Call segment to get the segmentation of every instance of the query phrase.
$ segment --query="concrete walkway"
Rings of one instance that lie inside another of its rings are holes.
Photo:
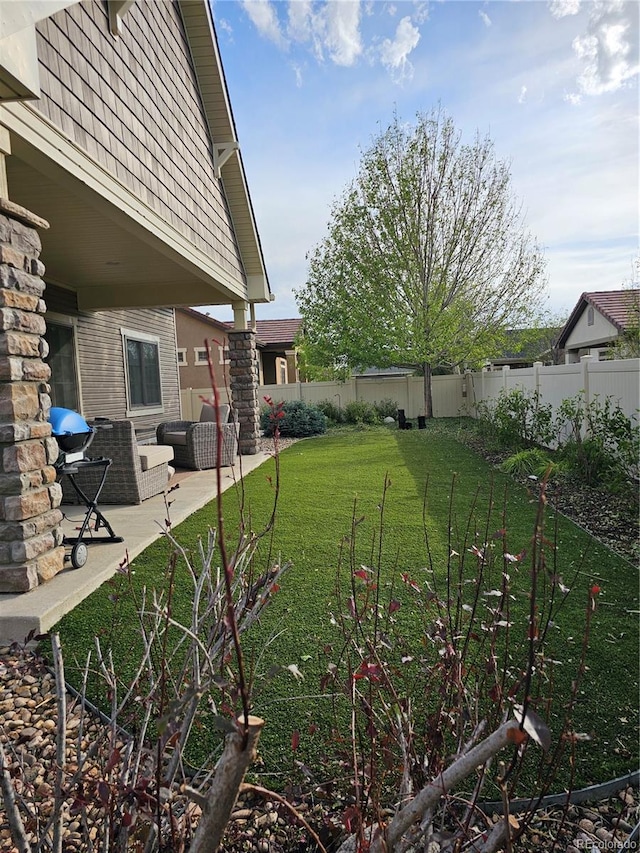
[[[113,575],[127,553],[130,561],[157,539],[164,525],[166,511],[163,495],[158,495],[137,506],[99,506],[117,536],[125,538],[123,543],[89,545],[87,562],[81,569],[73,569],[68,560],[64,570],[51,580],[29,592],[21,594],[0,594],[0,646],[16,641],[22,643],[30,632],[45,633],[63,616]],[[218,494],[215,469],[197,472],[178,472],[171,481],[171,485],[178,482],[180,487],[171,493],[170,517],[173,527],[213,499]],[[259,453],[255,455],[241,457],[235,466],[221,469],[221,491],[225,491],[244,476],[270,458],[269,454]],[[62,509],[66,517],[63,528],[66,535],[72,536],[84,517],[84,507],[64,505]]]

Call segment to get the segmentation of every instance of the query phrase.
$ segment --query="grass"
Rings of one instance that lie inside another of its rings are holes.
[[[354,515],[364,520],[358,525],[356,560],[370,566],[379,543],[380,505],[385,478],[391,482],[385,501],[381,563],[382,580],[404,601],[399,620],[420,643],[420,605],[398,579],[405,572],[424,585],[431,564],[434,578],[441,584],[452,542],[464,548],[472,531],[490,531],[506,525],[509,549],[514,554],[529,546],[537,508],[527,492],[456,440],[455,427],[435,423],[423,431],[399,431],[382,428],[341,430],[293,445],[281,455],[281,491],[274,537],[263,541],[257,558],[265,563],[276,558],[293,562],[259,624],[245,637],[245,653],[254,677],[254,711],[268,720],[261,742],[262,770],[270,784],[282,787],[299,773],[300,762],[313,769],[322,768],[327,754],[327,737],[334,724],[335,702],[319,688],[331,652],[337,649],[340,639],[330,615],[337,612],[337,567]],[[604,548],[565,518],[557,522],[557,571],[574,588],[551,635],[551,653],[561,660],[553,690],[556,701],[567,695],[580,653],[587,591],[593,583],[602,588],[593,624],[585,678],[575,716],[575,730],[591,737],[579,744],[576,761],[578,785],[586,785],[629,772],[636,764],[638,667],[637,640],[637,569]],[[125,579],[119,578],[96,591],[58,624],[69,671],[73,658],[83,661],[96,631],[110,644],[125,682],[134,656],[136,621],[132,595],[118,593]],[[270,462],[248,475],[243,482],[245,516],[258,531],[272,510],[274,463]],[[133,561],[135,589],[163,584],[168,560],[168,542],[162,538]],[[191,550],[209,526],[215,526],[215,507],[209,504],[174,530],[178,540]],[[232,489],[224,495],[225,530],[230,543],[236,539],[240,522],[239,497]],[[217,737],[203,719],[191,743],[191,758],[195,763],[207,756]],[[516,580],[518,607],[524,613],[528,605],[529,575],[524,567]],[[177,575],[174,614],[188,610],[190,589]],[[300,732],[300,744],[294,755],[290,743],[295,732]],[[287,666],[296,664],[305,680],[296,679]],[[425,526],[430,554],[425,546]]]

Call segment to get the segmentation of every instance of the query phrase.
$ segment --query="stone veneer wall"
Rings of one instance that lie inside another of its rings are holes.
[[[56,471],[53,466],[59,451],[47,419],[50,406],[49,387],[50,367],[42,360],[48,354],[44,340],[46,307],[42,297],[45,287],[43,279],[44,267],[39,260],[41,241],[35,226],[48,229],[48,223],[5,199],[0,199],[0,592],[24,592],[51,578],[63,568],[64,560],[60,485],[56,483]]]
[[[242,331],[229,331],[229,374],[233,405],[240,424],[239,451],[241,455],[252,455],[258,453],[259,427],[259,407],[258,398],[259,376],[259,364],[256,343],[256,335],[254,331],[244,330]]]

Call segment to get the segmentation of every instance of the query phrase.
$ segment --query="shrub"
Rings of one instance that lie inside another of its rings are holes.
[[[318,402],[316,405],[319,410],[323,413],[328,420],[336,424],[344,423],[346,419],[345,414],[343,409],[330,400],[326,399]]]
[[[353,424],[379,424],[380,418],[376,409],[373,404],[362,400],[349,402],[345,408],[345,417],[347,422]]]
[[[562,401],[555,427],[558,435],[565,437],[561,445],[562,457],[569,466],[570,474],[593,486],[604,485],[615,491],[628,489],[638,479],[640,472],[640,425],[632,421],[609,396],[603,403],[596,397],[586,407],[582,395]],[[633,492],[637,496],[636,488]]]
[[[380,418],[382,420],[387,417],[392,417],[397,420],[398,402],[390,399],[391,398],[386,398],[379,401],[374,402],[374,407]]]
[[[550,444],[554,437],[553,411],[551,405],[541,405],[538,391],[531,393],[517,388],[507,392],[502,392],[497,400],[483,402],[477,406],[478,417],[484,422],[482,429],[485,433],[493,436],[502,447],[524,447],[534,444]]]
[[[502,470],[511,475],[543,477],[548,471],[551,478],[558,473],[558,464],[550,459],[550,455],[540,448],[529,448],[520,451],[506,459],[501,466]]]
[[[281,437],[306,437],[321,434],[326,431],[326,417],[318,408],[301,401],[294,400],[277,404],[277,406],[264,409],[261,414],[260,425],[266,436],[272,436],[277,424]]]

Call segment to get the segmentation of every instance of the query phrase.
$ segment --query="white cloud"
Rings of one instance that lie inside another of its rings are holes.
[[[221,18],[216,20],[216,25],[219,29],[224,31],[232,40],[233,37],[233,29],[230,23],[224,18]]]
[[[576,37],[573,42],[574,53],[584,64],[583,70],[577,80],[579,91],[586,95],[597,95],[618,90],[640,73],[640,65],[638,59],[638,47],[639,39],[637,5],[619,0],[610,0],[610,2],[595,2],[589,6],[589,16],[586,34]]]
[[[487,13],[480,9],[478,13],[486,27],[491,27],[492,23],[491,19]]]
[[[549,7],[552,15],[556,18],[561,18],[566,16],[575,15],[579,12],[581,3],[580,0],[550,0]]]
[[[243,7],[247,14],[262,36],[266,37],[280,47],[286,47],[286,41],[282,33],[278,19],[275,7],[269,0],[242,0]]]
[[[429,3],[424,0],[414,0],[414,9],[412,16],[415,22],[419,24],[425,23],[429,18]]]
[[[353,65],[362,51],[362,46],[359,28],[360,24],[360,5],[359,0],[340,0],[340,2],[327,3],[325,7],[327,23],[326,30],[326,44],[331,58],[337,65],[348,66]]]
[[[522,104],[525,101],[527,93],[527,88],[524,84],[521,88],[520,93],[518,97],[518,103]]]
[[[318,61],[324,61],[325,51],[335,64],[346,66],[353,65],[362,51],[360,28],[361,9],[359,0],[342,0],[338,2],[315,4],[309,0],[291,0],[289,7],[288,35],[298,43],[309,43],[313,53]]]
[[[302,68],[300,65],[295,62],[291,64],[292,69],[293,69],[296,81],[296,87],[301,88],[303,83]]]
[[[384,66],[391,70],[394,75],[395,79],[403,79],[412,76],[413,69],[408,57],[411,52],[417,45],[420,39],[419,30],[411,23],[411,19],[407,16],[400,21],[397,28],[394,40],[384,39],[380,48],[381,60]]]

